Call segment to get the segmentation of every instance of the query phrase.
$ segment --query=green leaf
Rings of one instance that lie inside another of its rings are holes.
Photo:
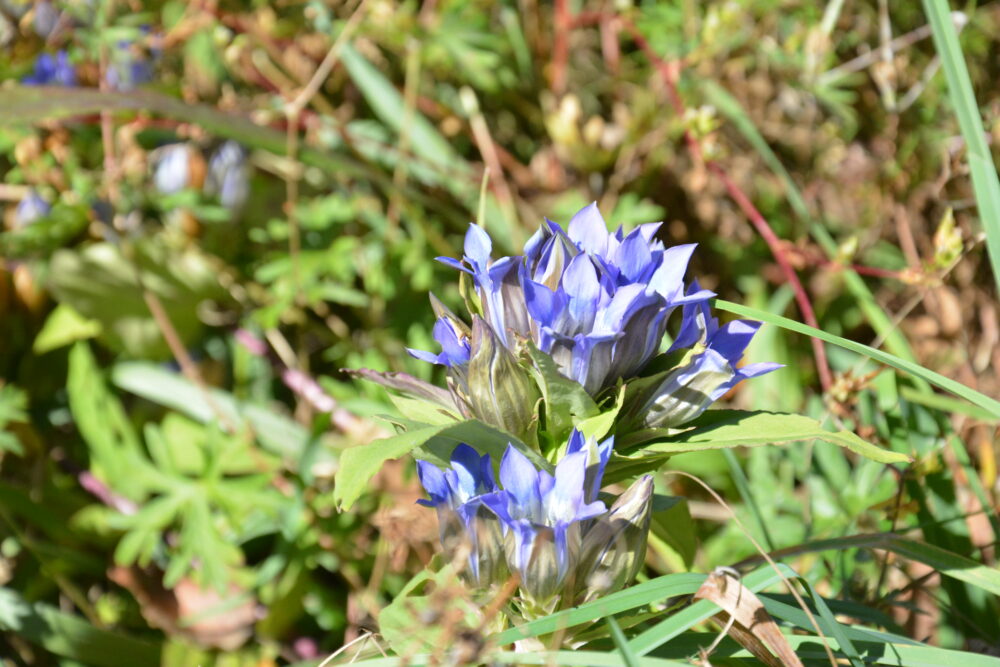
[[[651,518],[650,531],[652,535],[661,540],[675,552],[685,567],[690,568],[694,562],[697,551],[697,533],[686,498],[670,497],[663,499],[674,502],[664,503],[659,503],[661,496],[654,496],[653,510]]]
[[[199,304],[206,300],[227,300],[226,293],[219,284],[217,272],[206,257],[192,247],[180,252],[152,242],[135,245],[135,261],[126,258],[118,247],[108,243],[91,244],[78,250],[61,249],[52,256],[49,285],[60,302],[68,304],[82,316],[101,323],[100,339],[110,346],[138,357],[168,357],[169,349],[158,325],[152,316],[137,279],[137,270],[141,274],[143,286],[158,296],[172,324],[183,341],[190,342],[203,326],[197,314]]]
[[[102,375],[87,344],[79,341],[70,352],[67,386],[70,407],[78,429],[89,447],[92,468],[99,477],[113,485],[114,489],[133,500],[141,499],[147,491],[147,477],[143,474],[148,468],[139,439],[120,402],[110,393],[103,380]]]
[[[37,356],[52,350],[62,347],[77,341],[92,338],[100,334],[103,328],[100,322],[94,319],[84,317],[67,304],[61,302],[48,317],[42,329],[33,342],[32,349]]]
[[[397,655],[408,656],[433,651],[464,630],[472,631],[481,625],[481,609],[459,591],[447,596],[440,593],[461,585],[454,569],[449,566],[436,573],[420,572],[393,601],[382,609],[378,615],[379,631]],[[427,624],[422,618],[429,614],[450,619],[447,625],[437,623]],[[432,588],[428,595],[417,595],[413,593],[430,584]]]
[[[600,414],[600,410],[583,386],[559,372],[551,356],[541,352],[533,345],[529,345],[528,350],[537,372],[538,384],[543,394],[546,423],[546,432],[550,434],[557,444],[565,441],[574,426],[587,419]]]
[[[586,438],[602,439],[610,432],[623,406],[627,388],[623,386],[619,391],[615,401],[614,405],[594,416],[584,420],[576,426]]]
[[[551,467],[539,454],[511,435],[476,420],[468,420],[460,422],[440,425],[430,425],[415,423],[405,424],[409,430],[394,436],[344,450],[341,456],[340,467],[336,474],[333,499],[343,511],[349,509],[362,494],[370,481],[386,461],[399,458],[417,449],[421,448],[420,457],[442,466],[447,465],[453,450],[460,443],[469,444],[482,454],[489,454],[495,464],[500,461],[509,443],[517,448],[534,462],[537,466],[547,468]]]
[[[293,461],[300,460],[310,437],[308,431],[299,424],[271,408],[237,400],[229,393],[218,389],[208,389],[208,400],[201,389],[180,375],[148,362],[120,362],[113,367],[112,380],[117,387],[179,412],[203,424],[217,421],[215,408],[238,427],[250,426],[261,445],[271,453]],[[314,464],[327,465],[333,458],[329,447],[323,447]]]
[[[5,384],[0,384],[0,451],[8,451],[18,455],[24,455],[24,449],[17,435],[6,428],[10,422],[26,422],[29,418],[26,410],[28,402],[26,393],[21,389],[13,385]]]
[[[161,653],[160,646],[120,634],[98,629],[78,617],[62,612],[51,606],[40,603],[29,603],[16,592],[7,588],[0,588],[0,629],[35,644],[56,655],[96,667],[131,667],[135,665],[160,665]]]
[[[662,576],[647,582],[633,586],[571,609],[563,610],[542,618],[505,630],[492,638],[499,647],[522,639],[551,634],[555,632],[660,601],[670,597],[693,594],[705,580],[705,575],[689,573],[681,573]]]
[[[848,431],[831,432],[824,429],[816,420],[799,415],[760,411],[710,410],[693,422],[687,430],[678,433],[673,429],[647,429],[623,438],[620,447],[623,452],[637,451],[630,455],[617,455],[608,464],[607,481],[616,481],[641,471],[653,469],[672,455],[689,452],[743,446],[747,447],[817,439],[829,442],[881,463],[907,462],[910,458],[903,454],[879,448]]]
[[[455,423],[461,419],[459,416],[447,410],[437,403],[427,400],[402,396],[389,392],[388,395],[391,402],[401,415],[409,419],[426,423],[430,425],[445,425]]]
[[[776,326],[825,341],[881,362],[912,375],[952,393],[986,410],[995,417],[1000,417],[1000,402],[947,377],[923,367],[916,363],[906,360],[869,346],[843,338],[775,314],[722,300],[714,299],[715,308],[742,316],[754,318]]]
[[[636,656],[627,642],[627,640],[620,626],[613,616],[608,616],[605,620],[610,632],[614,644],[622,658],[623,665],[626,667],[637,667],[640,663],[638,656]]]

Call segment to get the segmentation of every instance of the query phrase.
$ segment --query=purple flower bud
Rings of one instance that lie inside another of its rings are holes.
[[[249,166],[247,162],[247,151],[237,142],[230,140],[222,144],[210,158],[205,188],[207,193],[217,197],[222,205],[233,212],[239,212],[247,201],[249,194]]]
[[[159,192],[166,195],[177,193],[193,185],[192,162],[194,148],[184,143],[175,143],[158,148],[151,156],[154,164],[153,171],[153,184]]]
[[[51,207],[48,202],[44,199],[32,188],[18,204],[15,210],[13,221],[13,228],[18,229],[28,226],[36,220],[49,214]]]

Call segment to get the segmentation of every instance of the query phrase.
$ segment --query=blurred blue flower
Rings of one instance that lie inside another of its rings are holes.
[[[218,197],[221,204],[232,212],[239,212],[247,201],[249,194],[249,166],[247,162],[247,150],[237,142],[228,139],[213,154],[209,160],[208,171],[205,187],[207,193]]]
[[[196,165],[200,164],[202,170],[204,163],[200,156],[193,147],[185,143],[175,143],[163,146],[152,152],[150,156],[153,166],[153,184],[160,193],[167,195],[176,193],[193,186],[201,184],[194,182],[196,176],[192,172],[198,170]]]
[[[30,189],[27,194],[23,197],[16,207],[13,220],[13,227],[16,229],[22,228],[30,224],[36,220],[49,214],[51,210],[50,204],[37,193],[34,189]]]
[[[105,74],[105,79],[110,87],[118,91],[129,92],[141,85],[152,81],[154,73],[153,64],[149,57],[127,40],[121,40],[111,52],[109,65]],[[148,28],[144,27],[143,31],[148,33]]]
[[[67,53],[61,50],[54,55],[47,53],[40,54],[35,62],[33,74],[23,78],[22,83],[29,85],[44,85],[75,86],[77,82],[75,69],[69,61]]]

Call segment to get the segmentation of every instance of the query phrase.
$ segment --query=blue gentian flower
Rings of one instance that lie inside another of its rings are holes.
[[[707,303],[695,303],[685,306],[681,330],[670,351],[691,348],[693,353],[687,362],[669,372],[640,410],[648,427],[666,427],[677,426],[695,418],[742,380],[758,376],[780,368],[781,364],[767,362],[738,367],[739,361],[762,323],[748,320],[735,320],[720,327],[717,319],[711,316]],[[699,289],[697,281],[693,281],[691,290]]]
[[[438,509],[445,552],[454,555],[463,543],[470,551],[467,571],[478,588],[501,583],[508,570],[518,576],[522,610],[529,615],[544,614],[621,588],[632,578],[643,561],[651,511],[652,481],[648,475],[631,486],[609,510],[598,497],[603,474],[613,448],[613,437],[599,444],[575,430],[568,441],[565,454],[555,467],[554,475],[536,468],[526,456],[509,444],[500,466],[501,489],[496,485],[488,456],[481,457],[467,445],[457,447],[451,458],[451,468],[443,471],[426,461],[418,461],[418,474],[431,499],[418,502]]]
[[[585,451],[568,452],[557,465],[554,476],[543,470],[538,470],[523,454],[509,446],[500,466],[500,477],[504,491],[484,496],[483,501],[499,518],[514,542],[507,560],[511,570],[519,575],[521,588],[528,597],[542,605],[560,593],[573,565],[581,542],[580,523],[605,513],[607,509],[602,501],[589,499],[585,483],[589,457]]]
[[[507,571],[503,553],[503,540],[500,526],[495,516],[481,504],[482,497],[497,490],[489,455],[480,456],[473,448],[463,443],[457,446],[451,455],[451,467],[443,471],[427,461],[417,461],[418,477],[431,499],[417,502],[437,509],[442,546],[449,557],[460,557],[468,550],[466,565],[461,571],[467,581],[477,588],[485,588],[505,580]]]
[[[641,413],[646,425],[675,426],[695,417],[738,382],[775,369],[776,364],[757,364],[739,369],[738,362],[759,324],[741,320],[721,327],[709,314],[708,301],[714,295],[694,281],[686,290],[684,278],[695,245],[666,246],[656,238],[661,223],[642,224],[626,235],[621,227],[610,233],[594,203],[575,214],[566,229],[548,219],[527,243],[523,255],[492,259],[492,239],[479,225],[471,224],[466,234],[462,259],[438,258],[442,262],[469,275],[476,292],[468,298],[473,317],[471,336],[467,324],[435,305],[439,319],[432,334],[443,350],[439,353],[409,350],[414,357],[448,367],[449,386],[463,415],[476,417],[529,440],[535,417],[533,381],[517,368],[529,369],[531,347],[551,357],[556,369],[596,397],[623,381],[641,377],[660,352],[672,312],[682,306],[681,326],[669,353],[691,348],[683,365],[670,374],[653,395],[646,389],[638,403],[624,410],[633,417]],[[477,340],[488,343],[490,363],[481,362]]]
[[[69,61],[67,53],[61,50],[54,55],[47,53],[40,54],[35,62],[33,74],[23,78],[22,83],[29,85],[54,85],[71,87],[76,86],[77,82],[75,69]]]
[[[13,225],[13,229],[20,229],[49,214],[51,210],[50,204],[37,193],[38,192],[31,188],[18,204],[14,212]]]

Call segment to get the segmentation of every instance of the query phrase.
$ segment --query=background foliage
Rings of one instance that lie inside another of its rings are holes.
[[[998,247],[994,150],[1000,134],[995,3],[948,8],[946,2],[533,2],[150,2],[0,2],[0,194],[5,228],[0,241],[0,650],[5,665],[314,664],[357,639],[337,660],[389,650],[481,650],[481,635],[428,634],[460,593],[424,570],[437,546],[433,514],[413,504],[420,495],[408,459],[391,462],[368,484],[333,488],[343,453],[387,434],[405,406],[340,369],[365,367],[434,376],[403,348],[431,349],[428,289],[452,306],[460,300],[451,271],[432,258],[457,255],[467,222],[482,218],[505,252],[515,251],[545,215],[560,222],[592,199],[614,224],[664,220],[668,243],[698,241],[692,272],[704,285],[769,322],[750,350],[750,361],[777,360],[787,367],[728,397],[729,407],[796,412],[913,458],[913,464],[882,465],[819,441],[675,455],[668,468],[697,476],[733,508],[740,523],[698,482],[670,471],[658,477],[659,491],[686,501],[657,513],[646,570],[637,587],[522,629],[523,636],[608,617],[584,652],[556,656],[564,665],[684,661],[714,642],[711,602],[681,606],[715,567],[738,565],[772,617],[810,634],[790,637],[802,658],[828,664],[814,628],[759,555],[751,537],[800,579],[829,642],[856,664],[996,664],[1000,634],[995,563],[1000,332],[996,284],[987,247]],[[249,199],[228,209],[196,177],[226,139],[247,148]],[[67,53],[79,87],[20,87],[41,54]],[[166,145],[189,146],[187,189],[163,194],[154,179]],[[19,225],[15,208],[33,189],[53,207],[31,225]],[[890,359],[856,345],[814,344],[780,316],[814,325],[834,344],[845,338],[892,354]],[[712,664],[733,664],[740,645],[726,639],[713,650]],[[357,501],[348,512],[334,505],[348,493]]]

